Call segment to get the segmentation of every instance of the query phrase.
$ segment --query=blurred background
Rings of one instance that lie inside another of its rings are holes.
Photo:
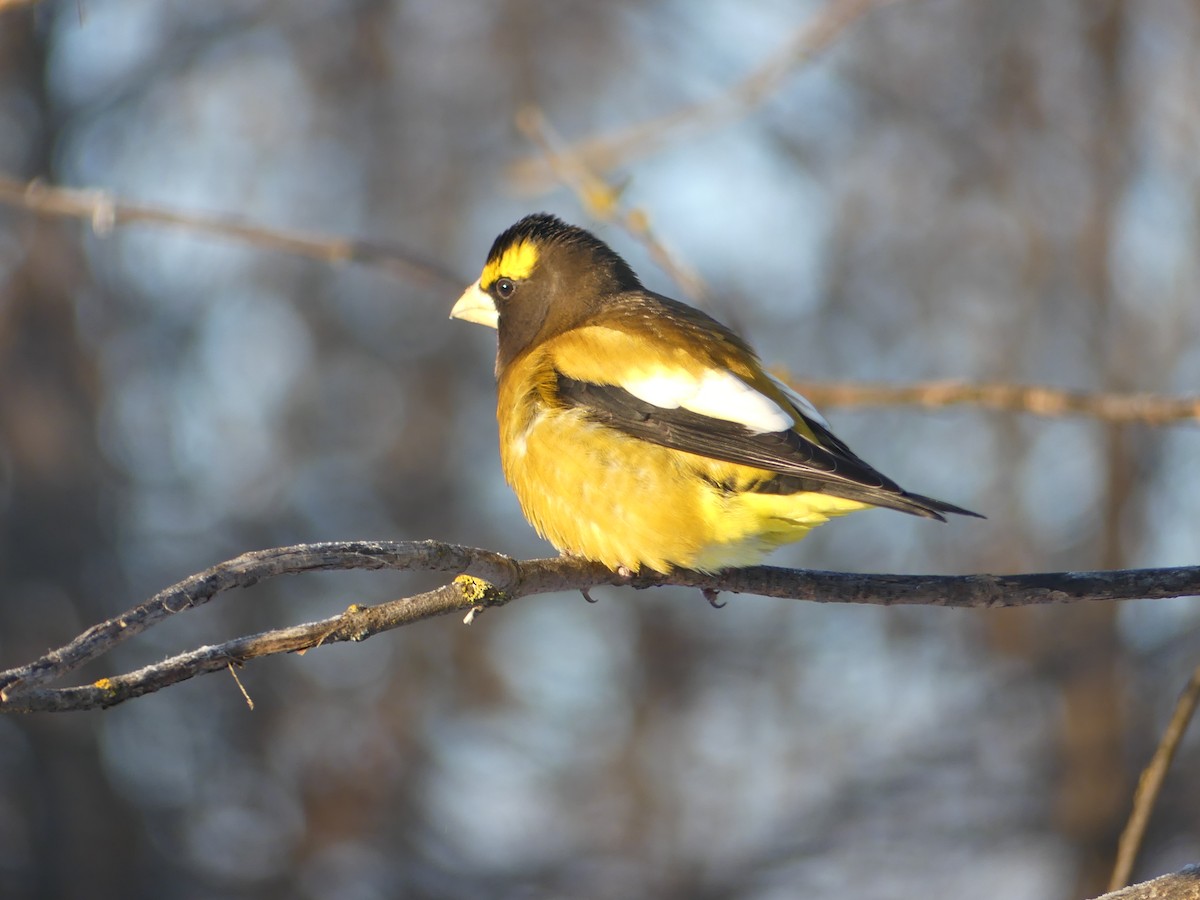
[[[651,288],[684,293],[629,232],[591,217],[514,122],[534,107],[568,144],[725,99],[720,116],[691,116],[589,160],[707,287],[706,305],[797,378],[905,382],[936,378],[1195,395],[1200,379],[1200,5],[1191,0],[906,0],[856,11],[819,2],[444,0],[48,0],[0,4],[0,176],[113,191],[118,198],[192,214],[235,214],[259,225],[396,243],[446,269],[451,278],[300,258],[239,241],[139,225],[97,236],[86,224],[0,206],[0,668],[24,663],[180,578],[249,549],[325,539],[444,539],[530,557],[552,552],[525,523],[499,472],[494,422],[493,333],[446,318],[498,232],[524,213],[545,208],[593,229],[629,258]],[[228,676],[203,678],[104,712],[0,718],[0,896],[7,898],[781,898],[793,896],[1075,898],[1101,893],[1134,785],[1200,652],[1200,608],[1193,599],[991,612],[835,607],[734,595],[716,612],[696,592],[599,590],[594,607],[572,594],[528,599],[475,621],[432,620],[357,644],[251,663],[241,674],[254,711]],[[777,564],[855,571],[970,573],[1181,565],[1200,561],[1200,435],[1194,423],[1156,428],[979,410],[826,409],[837,431],[868,460],[910,487],[987,514],[942,525],[878,510],[840,520],[771,558]],[[364,572],[287,579],[221,598],[126,645],[80,676],[91,680],[203,644],[421,590],[431,579]],[[1200,747],[1194,733],[1170,774],[1136,877],[1171,871],[1200,858]],[[846,19],[828,51],[772,82],[758,104],[728,93],[834,8]]]

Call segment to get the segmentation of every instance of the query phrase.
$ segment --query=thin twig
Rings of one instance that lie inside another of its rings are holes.
[[[915,405],[930,408],[937,408],[959,405],[1052,417],[1071,415],[1083,415],[1107,422],[1158,425],[1184,421],[1200,421],[1200,397],[1175,397],[1143,393],[1092,393],[1037,386],[1006,384],[973,384],[951,381],[933,381],[902,385],[805,381],[787,377],[786,381],[818,406],[832,407]]]
[[[1150,762],[1141,775],[1134,795],[1132,811],[1119,840],[1117,857],[1108,890],[1114,891],[1128,884],[1152,812],[1174,757],[1200,702],[1200,666],[1196,667],[1179,697],[1169,722]]]
[[[106,236],[117,226],[141,223],[177,228],[243,242],[255,246],[328,262],[353,262],[377,265],[399,277],[415,277],[426,283],[459,288],[468,280],[399,245],[276,229],[248,223],[236,217],[187,213],[119,200],[106,190],[78,189],[47,185],[40,181],[25,183],[0,174],[0,205],[20,208],[48,216],[73,218],[89,222],[95,234]]]
[[[652,232],[648,213],[638,208],[621,210],[622,187],[611,185],[600,175],[593,171],[580,159],[561,149],[562,142],[539,108],[528,107],[521,110],[516,117],[516,126],[542,153],[557,177],[574,192],[585,210],[600,220],[617,224],[646,248],[653,260],[674,280],[689,299],[701,305],[707,305],[708,288],[697,272],[677,258]]]
[[[26,666],[0,673],[0,705],[14,692],[53,681],[171,616],[206,603],[220,593],[234,588],[248,587],[266,578],[310,571],[368,569],[444,571],[468,571],[490,579],[502,578],[509,559],[502,555],[435,542],[381,542],[353,541],[324,544],[307,544],[249,552],[185,579],[124,613],[89,628],[67,644]]]
[[[228,670],[244,699],[249,709],[253,711],[255,707],[254,703],[252,699],[237,673],[234,662],[228,663]]]
[[[834,0],[797,30],[781,49],[761,66],[711,99],[606,135],[592,137],[561,147],[559,155],[590,171],[603,174],[634,159],[650,154],[667,144],[702,130],[731,122],[750,114],[767,100],[795,70],[808,63],[833,44],[846,29],[873,8],[884,5],[892,0]],[[529,158],[514,163],[509,170],[509,178],[530,193],[548,188],[547,158]]]
[[[575,557],[519,561],[494,552],[434,542],[353,541],[291,546],[245,554],[180,582],[120,616],[93,627],[63,647],[27,665],[0,673],[0,712],[63,711],[107,707],[184,680],[264,656],[310,649],[328,643],[355,641],[417,621],[453,613],[480,612],[526,596],[561,591],[577,592],[602,585],[628,585],[638,588],[674,585],[724,593],[746,593],[800,600],[887,605],[918,604],[966,608],[996,608],[1060,602],[1078,602],[1200,595],[1200,567],[1104,572],[950,576],[872,575],[798,570],[759,566],[708,574],[684,571],[627,576]],[[42,686],[108,652],[118,643],[176,613],[200,605],[225,590],[247,586],[269,577],[312,570],[361,569],[415,569],[462,573],[454,582],[428,592],[367,607],[356,605],[331,618],[238,638],[219,645],[198,648],[136,671],[105,678],[89,686],[50,689]]]

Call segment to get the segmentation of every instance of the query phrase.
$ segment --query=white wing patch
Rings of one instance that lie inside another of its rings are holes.
[[[780,432],[794,427],[794,418],[776,403],[730,372],[707,368],[699,378],[683,370],[662,370],[624,382],[620,386],[643,401],[664,409],[682,408],[698,414],[743,425],[754,433]],[[806,407],[812,407],[804,400]]]
[[[770,379],[805,416],[815,421],[828,430],[832,430],[830,424],[809,400],[801,394],[780,380],[772,376],[768,375]]]

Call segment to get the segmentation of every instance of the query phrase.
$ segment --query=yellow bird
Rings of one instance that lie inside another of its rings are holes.
[[[759,563],[766,554],[834,517],[875,505],[944,521],[943,513],[978,516],[969,510],[904,490],[860,459],[832,433],[826,421],[808,400],[765,372],[755,352],[738,336],[702,311],[645,289],[629,265],[596,236],[545,213],[524,218],[496,238],[481,274],[454,305],[450,316],[497,329],[498,418],[502,469],[531,525],[561,552],[637,573],[643,566],[664,573],[676,567],[709,572]]]

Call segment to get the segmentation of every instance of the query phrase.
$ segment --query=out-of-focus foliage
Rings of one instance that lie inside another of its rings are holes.
[[[569,595],[526,600],[465,626],[442,619],[347,647],[256,663],[240,674],[257,707],[249,711],[232,679],[205,678],[100,714],[0,720],[0,894],[6,897],[656,897],[1059,898],[1098,892],[1135,776],[1200,648],[1194,600],[993,614],[824,607],[738,596],[717,613],[697,594],[600,591],[596,607]],[[670,139],[616,168],[661,238],[712,287],[714,313],[741,328],[768,360],[806,377],[906,380],[940,377],[1186,393],[1200,386],[1200,7],[1184,0],[910,0],[877,8],[746,117]],[[181,233],[131,227],[99,239],[78,226],[0,208],[0,665],[18,665],[174,580],[248,548],[331,538],[440,538],[525,555],[545,553],[502,482],[495,449],[491,334],[445,318],[458,290]],[[712,98],[764,61],[824,6],[816,2],[562,2],[52,0],[0,14],[0,173],[91,187],[175,209],[238,214],[258,223],[398,242],[473,278],[494,235],[522,213],[542,207],[598,229],[661,291],[678,292],[628,235],[586,219],[570,192],[549,182],[540,194],[506,180],[514,162],[537,154],[513,126],[516,110],[535,103],[569,140],[602,133]],[[1089,421],[898,409],[829,414],[851,446],[905,484],[989,515],[944,526],[877,511],[834,523],[774,561],[829,569],[962,572],[1189,564],[1200,558],[1200,438],[1195,427],[1111,429]],[[181,648],[400,595],[426,582],[374,574],[297,578],[225,598],[136,641],[108,663],[128,668]],[[1200,768],[1195,739],[1185,745],[1139,871],[1147,876],[1195,859]]]

